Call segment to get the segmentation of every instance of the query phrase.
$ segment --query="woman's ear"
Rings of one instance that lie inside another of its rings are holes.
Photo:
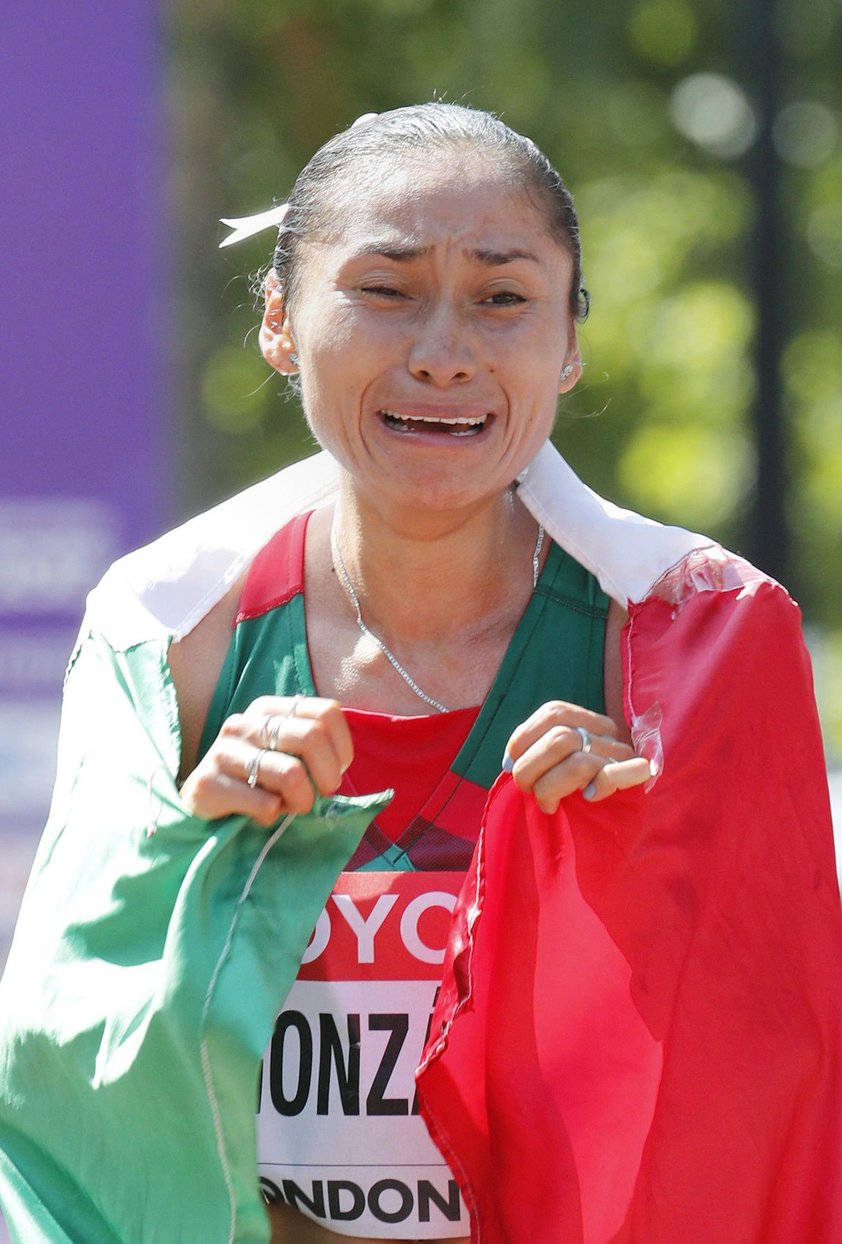
[[[560,370],[558,391],[561,395],[573,389],[581,377],[583,366],[575,326],[571,321],[568,333],[568,340],[563,365]]]
[[[264,358],[270,366],[283,375],[292,375],[298,371],[298,362],[295,352],[295,346],[281,288],[274,272],[270,272],[266,279],[264,287],[265,303],[264,313],[259,335],[260,346]]]
[[[558,390],[561,395],[573,389],[581,377],[583,366],[579,352],[577,347],[574,352],[568,355],[560,372]]]

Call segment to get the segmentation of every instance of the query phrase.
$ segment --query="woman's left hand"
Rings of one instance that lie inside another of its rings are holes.
[[[513,732],[507,745],[504,768],[512,772],[513,778],[520,789],[532,793],[542,811],[552,815],[562,799],[576,790],[581,790],[585,798],[596,802],[615,792],[644,783],[651,777],[650,764],[619,738],[618,727],[610,717],[561,701],[552,701],[543,705]]]

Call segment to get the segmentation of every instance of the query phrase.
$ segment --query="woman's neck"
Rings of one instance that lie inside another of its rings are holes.
[[[446,643],[454,636],[478,636],[508,618],[519,617],[532,590],[537,523],[511,492],[466,513],[385,515],[367,506],[347,488],[339,500],[333,518],[333,541],[359,601],[366,624],[387,641],[411,643]]]
[[[508,494],[467,513],[442,515],[417,513],[386,514],[372,509],[346,489],[332,514],[328,508],[315,512],[308,526],[305,569],[309,648],[318,692],[358,707],[402,715],[429,711],[383,652],[382,644],[429,698],[450,708],[473,706],[483,701],[532,592],[537,524],[514,495]]]

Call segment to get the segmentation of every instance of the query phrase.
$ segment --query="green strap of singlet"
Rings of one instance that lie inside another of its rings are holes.
[[[604,712],[603,673],[604,635],[609,600],[593,576],[557,545],[552,545],[534,593],[510,642],[500,668],[476,722],[453,765],[455,773],[489,790],[499,772],[504,747],[512,730],[548,699],[563,699],[597,711]],[[200,754],[206,753],[227,715],[243,711],[258,695],[316,695],[307,645],[304,597],[299,593],[281,605],[256,618],[245,619],[236,626],[203,730]]]
[[[604,712],[604,646],[608,599],[595,578],[558,546],[553,544],[532,598],[510,642],[500,668],[476,722],[452,767],[457,774],[489,789],[499,774],[504,748],[513,729],[549,700],[564,700],[598,712]]]

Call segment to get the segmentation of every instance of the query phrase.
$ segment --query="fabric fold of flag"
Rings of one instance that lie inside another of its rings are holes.
[[[662,766],[649,791],[627,791],[594,806],[575,794],[547,817],[504,776],[491,794],[478,850],[457,907],[443,984],[418,1080],[423,1115],[463,1187],[478,1244],[711,1244],[834,1244],[842,1238],[842,930],[820,738],[797,608],[783,590],[737,559],[708,553],[689,556],[632,609],[624,637],[627,711],[639,747]]]

